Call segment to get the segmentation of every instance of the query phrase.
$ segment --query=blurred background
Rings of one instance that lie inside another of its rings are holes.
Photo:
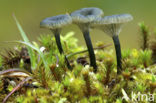
[[[154,0],[0,0],[0,48],[1,50],[5,48],[12,47],[16,44],[10,43],[5,43],[2,41],[9,41],[20,40],[22,39],[17,28],[14,20],[13,19],[12,14],[14,13],[22,26],[27,35],[32,41],[36,41],[40,34],[41,35],[52,34],[49,30],[41,28],[39,27],[40,23],[44,18],[61,14],[70,13],[78,9],[86,7],[97,7],[103,9],[105,17],[106,16],[116,14],[129,13],[133,15],[134,19],[132,22],[127,23],[120,34],[120,36],[121,44],[122,48],[138,48],[139,46],[139,30],[138,23],[143,21],[153,30],[156,25],[156,1]],[[92,30],[91,33],[91,37],[94,44],[94,46],[97,41],[102,41],[106,43],[112,43],[112,42],[111,38],[106,35],[102,32],[98,30]],[[78,27],[74,25],[70,25],[70,26],[64,28],[62,32],[63,35],[70,31],[74,31],[75,33],[75,37],[79,38],[79,44],[84,46],[84,42],[82,34],[78,28]]]

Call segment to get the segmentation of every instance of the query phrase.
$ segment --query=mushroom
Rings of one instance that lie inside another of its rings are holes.
[[[97,70],[96,59],[92,44],[89,33],[90,25],[95,19],[102,16],[103,15],[103,11],[101,9],[93,7],[89,7],[91,8],[83,8],[72,13],[71,14],[72,19],[75,24],[78,25],[78,26],[82,32],[87,46],[89,54],[90,60],[90,65],[94,68],[94,72],[98,71]]]
[[[46,28],[50,29],[53,33],[55,37],[56,43],[59,50],[60,54],[63,54],[64,53],[61,42],[60,37],[60,33],[62,29],[62,27],[66,26],[67,25],[72,23],[72,17],[71,19],[70,15],[66,15],[68,14],[64,15],[60,15],[51,17],[49,17],[40,22],[40,27]],[[67,64],[67,66],[70,70],[71,68],[70,64],[67,58],[66,57],[65,55],[65,60]]]
[[[103,31],[111,37],[112,37],[115,47],[117,59],[117,73],[120,74],[122,69],[122,63],[121,58],[122,60],[121,51],[120,42],[118,36],[122,28],[123,24],[132,20],[133,20],[133,17],[129,14],[123,14],[119,15],[106,16],[103,18],[97,18],[94,22],[92,26],[93,28],[97,28],[102,30]]]

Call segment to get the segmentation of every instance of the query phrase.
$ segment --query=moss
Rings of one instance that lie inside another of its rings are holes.
[[[40,44],[35,44],[41,47],[45,47],[44,55],[46,59],[47,64],[50,68],[50,70],[46,71],[41,58],[37,62],[37,68],[33,71],[31,73],[33,80],[26,83],[34,86],[25,86],[9,97],[8,102],[28,103],[50,103],[48,102],[55,103],[71,103],[78,102],[89,103],[87,102],[94,103],[121,103],[126,100],[122,100],[123,95],[122,90],[124,89],[127,95],[131,98],[131,92],[138,93],[138,92],[145,93],[152,92],[150,93],[155,93],[154,82],[155,84],[155,75],[156,71],[155,69],[156,65],[152,65],[152,54],[151,50],[144,50],[132,49],[122,51],[123,58],[122,63],[123,61],[123,73],[120,75],[116,75],[117,70],[116,69],[116,65],[115,61],[114,52],[112,48],[105,48],[104,50],[100,49],[94,50],[97,57],[97,61],[98,69],[97,73],[93,73],[93,68],[88,65],[82,65],[77,62],[78,57],[87,57],[86,61],[89,61],[87,53],[78,54],[70,57],[69,59],[74,69],[71,72],[64,64],[64,56],[59,54],[56,46],[55,39],[48,35],[42,35],[39,40]],[[70,33],[66,35],[61,37],[63,46],[66,55],[69,54],[80,51],[86,49],[82,46],[78,46],[77,40],[74,36],[74,32],[70,32]],[[11,81],[15,81],[18,83],[22,80],[18,80],[12,78],[8,79],[10,81],[6,81],[3,76],[0,76],[0,101],[2,101],[6,96],[14,87],[11,83]],[[37,56],[39,53],[35,52]],[[8,68],[4,66],[5,70]]]

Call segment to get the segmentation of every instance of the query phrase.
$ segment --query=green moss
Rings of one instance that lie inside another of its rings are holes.
[[[33,43],[34,46],[39,48],[44,47],[46,48],[43,54],[45,58],[47,64],[50,70],[45,70],[45,65],[43,65],[43,61],[41,57],[39,60],[40,55],[36,52],[35,53],[38,59],[36,69],[32,71],[31,75],[34,79],[29,83],[35,85],[39,88],[24,87],[16,93],[10,97],[8,101],[12,101],[20,103],[32,103],[36,102],[43,103],[73,103],[77,102],[88,103],[88,102],[93,103],[123,103],[122,99],[123,95],[122,90],[125,90],[125,93],[130,97],[132,91],[136,92],[146,93],[151,92],[151,85],[148,83],[155,82],[155,78],[154,73],[156,73],[155,66],[152,66],[151,50],[145,50],[145,51],[134,49],[130,50],[130,49],[122,51],[123,61],[123,72],[120,76],[116,74],[116,65],[114,53],[113,48],[106,48],[103,50],[100,49],[95,51],[97,59],[98,70],[96,74],[93,72],[93,68],[88,65],[84,66],[78,63],[77,59],[81,57],[87,57],[86,62],[88,62],[88,53],[83,53],[72,56],[69,59],[74,69],[71,72],[64,64],[64,56],[60,55],[55,43],[55,39],[49,35],[42,35],[39,39],[40,44]],[[73,34],[75,33],[71,32],[66,35],[61,37],[62,38],[63,46],[66,55],[83,50],[84,50],[84,46],[78,46],[76,37],[75,39]],[[4,77],[1,77],[0,82],[0,94],[3,98],[0,99],[1,100],[11,91],[13,86],[10,84],[6,89],[9,92],[3,92],[5,91],[4,86],[5,81],[3,81]],[[24,62],[21,62],[20,66],[24,65]],[[128,77],[126,77],[128,73]]]

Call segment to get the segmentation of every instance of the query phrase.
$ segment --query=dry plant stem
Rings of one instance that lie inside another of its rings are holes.
[[[112,67],[108,67],[106,75],[106,78],[104,83],[105,85],[108,84],[110,78],[111,68]]]
[[[51,72],[53,75],[56,81],[60,81],[60,80],[55,71],[55,69],[59,64],[59,59],[57,55],[56,56],[56,60],[57,58],[56,64],[53,64],[50,68]]]
[[[153,64],[156,64],[156,41],[152,41],[154,42],[151,42],[150,49],[152,50],[152,54]]]
[[[85,74],[84,77],[84,79],[86,83],[87,93],[86,92],[87,97],[89,97],[91,93],[90,81],[89,78],[88,74]]]
[[[35,103],[39,103],[37,99],[37,96],[35,96],[34,99]]]
[[[45,74],[45,70],[42,66],[41,70],[42,78],[42,83],[45,88],[48,88],[48,86],[45,75],[47,74]]]
[[[58,30],[53,31],[52,29],[53,34],[54,33],[57,46],[61,55],[62,54],[64,53],[61,42],[60,37],[60,31]],[[65,57],[65,61],[67,65],[67,66],[71,71],[72,68],[66,56]]]
[[[51,66],[50,69],[56,81],[60,81],[55,71],[56,65],[57,64],[55,64]]]
[[[23,72],[29,74],[29,73],[24,70],[20,69],[6,69],[8,70],[0,71],[0,75],[2,75],[14,72]]]
[[[85,39],[86,44],[88,49],[90,60],[90,65],[94,68],[94,72],[97,72],[97,69],[96,60],[93,48],[92,44],[89,33],[89,30],[84,30],[83,33],[83,35]]]
[[[84,50],[82,51],[81,51],[69,54],[66,56],[67,58],[75,55],[83,53],[88,52],[88,50]],[[93,48],[94,50],[103,49],[107,47],[112,45],[113,44],[109,44],[99,47]]]
[[[144,37],[143,49],[144,50],[148,48],[148,42],[147,44],[148,40],[147,33],[146,32],[142,32],[145,33],[142,35],[144,35],[143,39]]]
[[[150,89],[150,93],[152,93],[153,95],[155,88],[151,87]]]
[[[7,99],[15,92],[21,88],[23,87],[21,86],[23,86],[25,82],[30,81],[28,80],[32,79],[32,77],[28,77],[25,79],[16,86],[4,99],[2,103],[6,103]]]
[[[120,42],[118,36],[113,36],[113,40],[116,52],[117,62],[117,74],[120,74],[122,70],[122,65],[121,58],[122,60],[121,51]]]
[[[146,30],[144,29],[142,29],[142,36],[143,42],[142,49],[144,50],[148,48],[148,34]]]

